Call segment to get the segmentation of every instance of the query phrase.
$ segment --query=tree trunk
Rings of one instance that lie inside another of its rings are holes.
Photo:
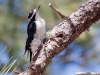
[[[69,16],[67,17],[61,22],[57,25],[50,31],[49,30],[46,34],[46,39],[43,45],[39,47],[33,59],[34,59],[30,64],[29,68],[24,72],[23,72],[18,75],[42,75],[46,67],[51,59],[56,55],[62,51],[73,41],[83,32],[86,30],[88,30],[91,25],[100,19],[100,0],[90,0],[85,4],[84,4],[81,6],[79,8],[76,12],[74,12]]]

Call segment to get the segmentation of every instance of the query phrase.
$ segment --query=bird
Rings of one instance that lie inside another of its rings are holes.
[[[30,63],[32,59],[32,57],[34,53],[38,48],[38,47],[41,43],[42,39],[44,38],[45,32],[45,23],[44,19],[41,18],[39,14],[39,12],[40,6],[39,6],[35,9],[31,10],[31,11],[28,16],[29,23],[27,27],[27,36],[28,36],[26,40],[26,43],[24,55],[25,55],[25,54],[27,51],[29,55],[30,53]]]

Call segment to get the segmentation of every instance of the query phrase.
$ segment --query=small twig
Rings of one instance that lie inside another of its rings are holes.
[[[49,5],[55,12],[59,14],[62,19],[65,19],[67,17],[64,15],[56,8],[50,3],[49,4]]]

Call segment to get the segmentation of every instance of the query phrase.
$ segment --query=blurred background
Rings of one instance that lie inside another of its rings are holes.
[[[26,28],[27,30],[28,21],[27,17],[29,13],[32,9],[37,8],[40,4],[41,6],[40,11],[40,15],[46,22],[46,29],[47,31],[51,29],[61,21],[61,19],[58,14],[55,13],[48,5],[50,2],[64,14],[67,16],[71,14],[73,12],[77,11],[77,10],[80,6],[81,5],[87,2],[89,0],[0,0],[0,54],[4,49],[4,51],[1,57],[0,58],[0,70],[1,70],[3,66],[7,63],[12,56],[14,56],[13,57],[9,63],[17,59],[17,61],[14,66],[15,66],[18,64],[19,64],[16,70],[20,72],[26,70],[29,63],[29,58],[27,58],[27,53],[23,58],[23,56],[25,49],[25,42],[27,37]],[[100,21],[97,22],[93,24],[90,28],[90,32],[86,31],[83,33],[74,41],[61,53],[54,57],[48,67],[47,67],[45,72],[44,75],[75,75],[77,71],[78,72],[100,72],[100,41],[99,43],[100,37]],[[11,69],[7,75],[9,75],[9,73],[14,69]]]

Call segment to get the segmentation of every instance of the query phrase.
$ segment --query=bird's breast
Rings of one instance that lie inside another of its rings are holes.
[[[45,31],[45,25],[39,21],[35,21],[36,25],[36,33],[35,37],[38,38],[42,39],[44,37]]]

